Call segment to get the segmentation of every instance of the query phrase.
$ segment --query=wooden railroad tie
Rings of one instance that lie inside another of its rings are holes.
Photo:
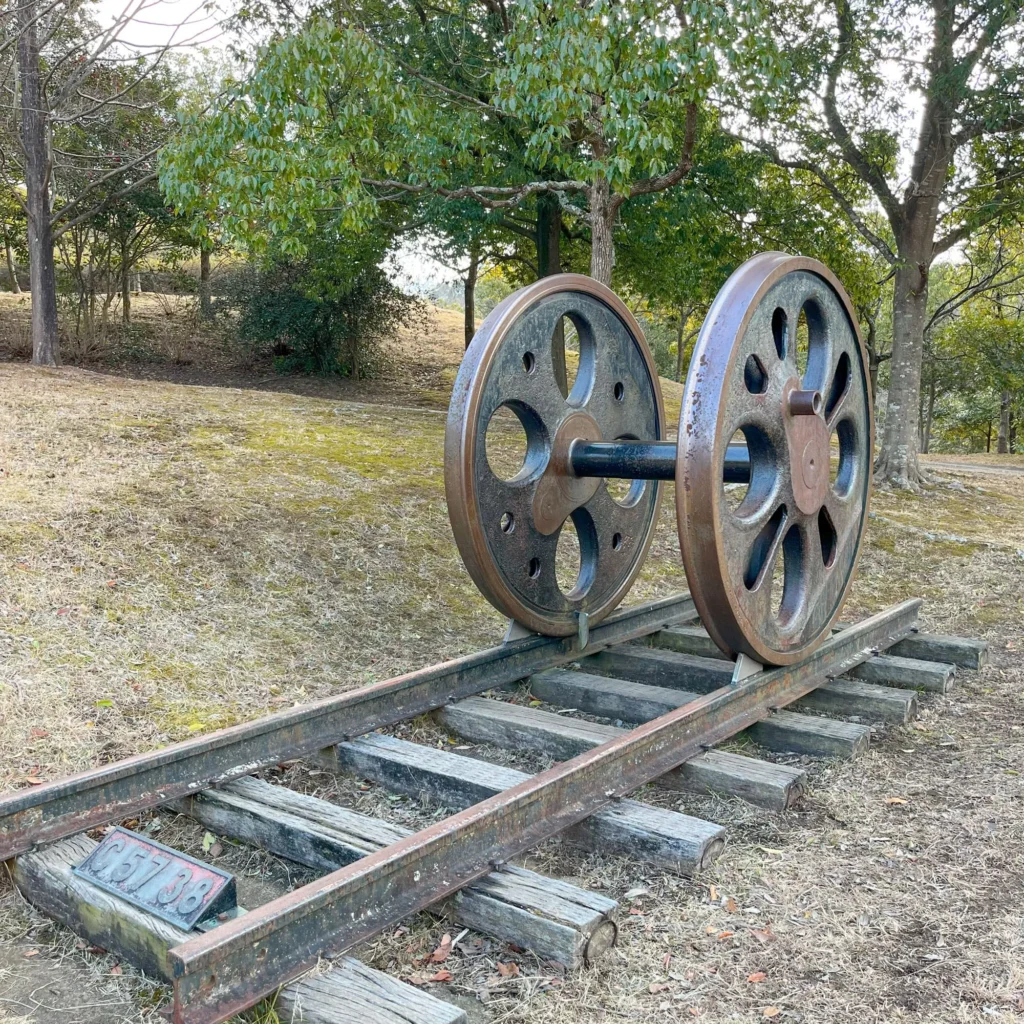
[[[12,875],[21,892],[44,912],[174,988],[173,1018],[179,1024],[213,1024],[274,992],[279,1016],[322,1024],[358,1021],[445,1023],[466,1020],[462,1009],[341,955],[354,944],[426,906],[455,923],[574,967],[596,959],[615,942],[617,905],[612,899],[516,866],[511,859],[554,834],[591,850],[636,856],[659,869],[694,874],[722,853],[727,831],[719,824],[624,797],[647,780],[685,792],[712,792],[782,811],[798,800],[806,784],[806,770],[714,748],[723,739],[745,735],[761,749],[850,758],[866,749],[873,725],[905,725],[917,711],[918,688],[953,675],[952,665],[984,664],[985,645],[912,633],[919,603],[909,602],[837,632],[804,663],[764,670],[733,684],[731,663],[711,654],[685,598],[623,612],[595,630],[597,651],[579,650],[574,640],[527,638],[477,656],[371,687],[371,703],[355,702],[361,736],[332,725],[338,709],[354,705],[349,695],[311,706],[308,717],[294,711],[100,769],[57,784],[0,798],[0,841],[18,847]],[[185,932],[71,872],[96,845],[73,827],[122,818],[123,808],[163,804],[188,814],[214,831],[320,872],[323,877],[267,904]],[[452,816],[418,833],[258,778],[251,772],[299,752],[336,772],[354,773],[395,792],[451,809]],[[373,707],[386,725],[432,707],[441,725],[470,741],[532,751],[559,762],[538,775],[374,732]],[[516,681],[560,713],[475,695],[489,687]],[[37,836],[65,838],[41,849],[24,827],[29,807]],[[890,686],[857,678],[868,665],[880,667]],[[110,802],[101,810],[84,803],[102,785]],[[163,773],[164,790],[143,791],[156,770]],[[334,969],[305,973],[331,957]],[[247,763],[256,737],[269,737]],[[142,764],[141,779],[127,767]]]

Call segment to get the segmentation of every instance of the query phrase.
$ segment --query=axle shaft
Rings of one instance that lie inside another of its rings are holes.
[[[666,441],[651,442],[629,441],[603,442],[587,442],[580,440],[572,444],[569,457],[572,472],[578,477],[592,477],[653,480],[675,480],[678,444]],[[723,480],[727,483],[748,483],[750,473],[750,462],[747,445],[729,444],[724,463]]]

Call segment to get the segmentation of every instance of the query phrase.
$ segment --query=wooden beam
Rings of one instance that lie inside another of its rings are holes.
[[[187,940],[191,935],[72,874],[72,868],[92,852],[97,843],[83,833],[44,849],[24,854],[13,861],[12,874],[17,887],[29,902],[82,938],[121,957],[154,979],[173,984],[174,973],[166,955],[169,949]],[[275,1009],[281,1020],[318,1024],[370,1024],[467,1024],[465,1011],[346,957],[330,971],[289,984],[276,995]]]
[[[983,641],[936,634],[917,633],[909,636],[889,648],[888,654],[925,661],[939,662],[979,671],[988,663],[989,645]]]
[[[811,692],[792,706],[795,710],[807,710],[843,717],[853,717],[870,722],[882,722],[906,726],[917,715],[918,691],[877,685],[841,677]]]
[[[200,821],[217,834],[232,836],[317,870],[332,871],[407,837],[412,831],[287,788],[249,777],[229,783],[221,790],[209,791],[181,801],[175,807]],[[618,905],[613,899],[519,868],[509,868],[485,877],[434,910],[452,916],[458,923],[534,951],[537,955],[575,968],[594,961],[614,944],[617,933],[616,917]]]
[[[540,710],[483,698],[469,698],[436,713],[445,726],[474,742],[490,742],[513,749],[523,748],[540,752],[563,761],[623,733],[625,729],[580,720]],[[802,795],[805,779],[804,771],[711,749],[657,780],[658,785],[675,790],[690,792],[711,792],[739,797],[773,809],[786,809]],[[544,687],[544,681],[535,676],[530,679],[534,694]]]
[[[559,697],[569,705],[585,712],[603,717],[614,717],[633,708],[629,721],[648,721],[690,702],[696,696],[686,691],[609,678],[601,679],[582,672],[576,673],[567,672],[560,675]],[[781,711],[770,718],[770,726],[763,729],[753,727],[746,732],[751,739],[767,749],[779,752],[797,752],[826,757],[841,756],[856,756],[866,750],[870,740],[870,730],[867,726]],[[537,695],[548,691],[542,686]]]
[[[890,655],[878,655],[851,670],[848,675],[856,679],[881,685],[910,688],[945,694],[953,684],[956,669],[954,665],[923,661]]]
[[[531,777],[517,770],[375,733],[337,747],[338,762],[351,771],[412,797],[429,799],[450,808],[465,808],[526,781]],[[725,847],[724,827],[676,812],[625,799],[573,827],[565,837],[590,849],[642,856],[654,867],[693,875],[717,858]]]
[[[824,757],[856,758],[869,750],[871,731],[869,727],[854,723],[806,715],[781,710],[754,725],[746,732],[758,745],[777,752],[789,752]]]
[[[670,651],[715,659],[728,660],[703,627],[696,625],[688,625],[663,629],[639,639],[635,643]]]
[[[729,683],[732,677],[733,664],[718,658],[710,658],[633,645],[624,645],[580,660],[581,668],[586,672],[644,683],[648,685],[680,689],[701,694],[709,693]]]

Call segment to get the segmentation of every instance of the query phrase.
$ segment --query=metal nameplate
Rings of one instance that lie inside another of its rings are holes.
[[[200,921],[213,915],[233,911],[236,907],[236,888],[234,876],[129,830],[119,827],[112,830],[81,864],[73,868],[74,874],[140,908],[188,932]]]

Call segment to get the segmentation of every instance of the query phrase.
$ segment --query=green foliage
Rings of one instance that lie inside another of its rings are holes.
[[[378,239],[371,234],[358,239],[318,237],[308,246],[306,255],[299,258],[281,252],[265,255],[260,262],[251,264],[234,276],[231,291],[223,304],[237,313],[237,332],[242,345],[259,356],[274,356],[279,370],[366,377],[378,371],[382,357],[380,342],[413,319],[419,307],[416,301],[397,290],[376,261],[382,255]]]
[[[537,178],[567,194],[583,192],[600,179],[624,195],[638,178],[660,174],[679,160],[688,106],[703,101],[731,67],[737,80],[766,93],[778,71],[768,39],[760,30],[759,0],[732,0],[727,4],[695,0],[684,8],[661,0],[622,4],[606,0],[524,0],[508,8],[509,24],[501,26],[462,3],[444,3],[428,12],[417,5],[394,4],[385,13],[369,2],[328,16],[318,13],[269,43],[257,56],[249,79],[234,84],[218,110],[191,118],[164,154],[160,179],[171,200],[192,218],[218,217],[228,237],[259,247],[275,236],[282,251],[301,256],[307,236],[325,224],[346,231],[366,229],[378,214],[381,201],[433,193],[461,200],[485,197],[471,188],[516,190]],[[436,42],[439,36],[453,41],[445,58]],[[519,203],[532,193],[525,189],[507,202]],[[487,202],[502,199],[491,190]]]

